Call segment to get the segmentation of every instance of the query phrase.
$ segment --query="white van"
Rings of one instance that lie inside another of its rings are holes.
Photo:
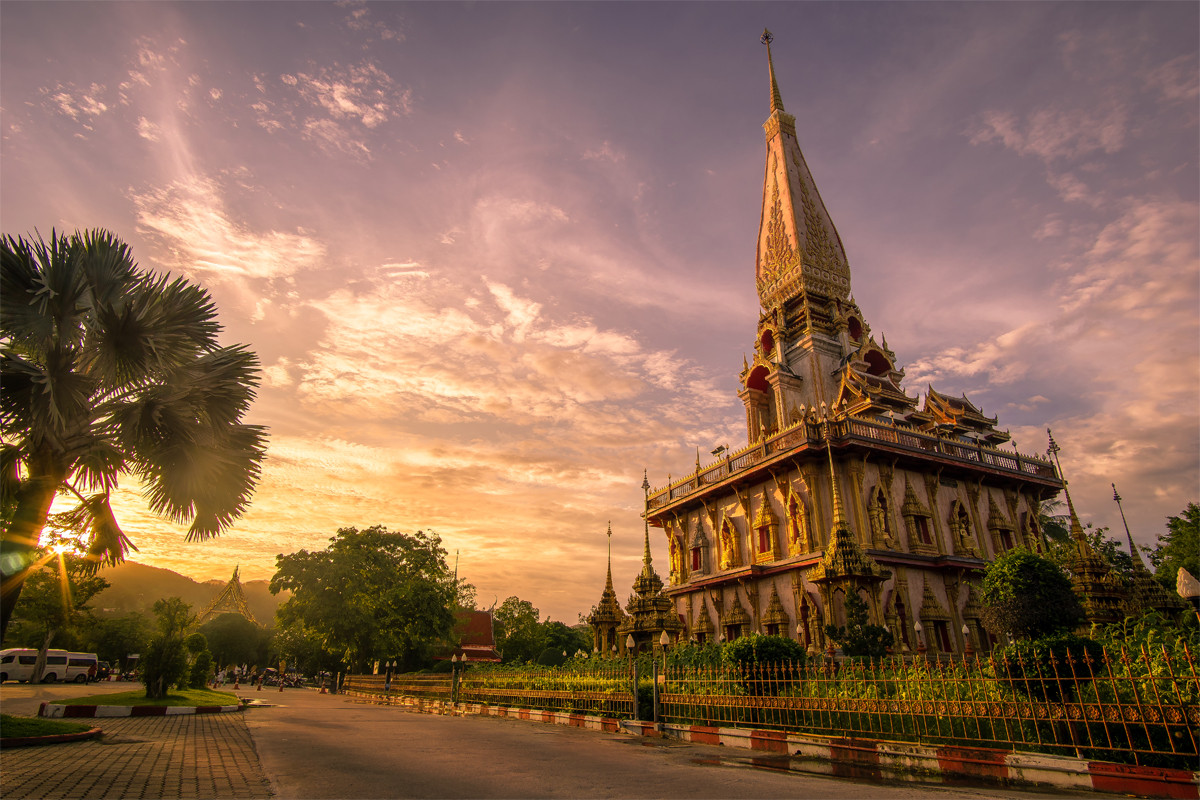
[[[42,674],[42,683],[52,683],[60,680],[86,683],[95,676],[98,669],[98,660],[95,653],[74,653],[63,650],[47,650],[46,664]],[[26,682],[31,678],[38,654],[37,649],[15,648],[0,651],[0,681],[14,680]]]

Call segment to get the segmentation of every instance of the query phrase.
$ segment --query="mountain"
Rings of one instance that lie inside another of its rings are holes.
[[[101,569],[100,575],[112,584],[97,596],[90,605],[101,616],[116,616],[131,612],[151,614],[155,602],[163,598],[178,597],[190,605],[193,614],[200,614],[226,585],[227,581],[215,580],[200,582],[170,570],[131,562]],[[268,589],[268,580],[241,581],[249,610],[261,625],[271,626],[278,606],[287,599],[287,593],[272,595]]]

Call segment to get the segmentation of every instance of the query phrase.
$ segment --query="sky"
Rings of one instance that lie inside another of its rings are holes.
[[[754,272],[770,94],[762,28],[771,28],[777,81],[807,161],[848,253],[854,298],[904,366],[908,392],[967,393],[1027,454],[1045,453],[1050,426],[1082,520],[1124,534],[1110,484],[1116,482],[1136,542],[1152,545],[1169,517],[1200,496],[1200,268],[1197,3],[991,3],[30,3],[0,3],[0,222],[6,235],[106,227],[130,244],[141,267],[187,277],[208,289],[220,310],[223,343],[245,343],[261,358],[263,383],[248,420],[271,428],[262,480],[247,514],[215,541],[185,543],[183,528],[151,516],[128,480],[115,506],[140,561],[200,578],[270,578],[277,554],[324,547],[340,526],[436,531],[483,608],[514,595],[571,624],[601,598],[611,520],[613,581],[624,599],[642,559],[643,470],[654,488],[694,468],[696,453],[747,441],[737,376],[754,340],[758,310]],[[655,566],[665,575],[666,539],[652,531]]]

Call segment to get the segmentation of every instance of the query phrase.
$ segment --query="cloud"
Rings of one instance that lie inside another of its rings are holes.
[[[152,142],[158,142],[161,138],[161,128],[157,124],[150,121],[144,117],[138,117],[137,130],[139,136]]]
[[[159,241],[166,255],[161,260],[167,268],[201,276],[212,282],[261,278],[280,278],[313,268],[323,260],[325,248],[321,242],[305,233],[273,230],[253,231],[247,224],[238,222],[228,210],[222,189],[215,180],[198,177],[176,180],[167,186],[133,194],[133,199],[139,231]]]
[[[1034,111],[1021,120],[1014,113],[994,110],[983,112],[977,123],[969,133],[970,142],[977,145],[997,142],[1020,155],[1033,155],[1047,162],[1076,158],[1098,152],[1112,154],[1121,149],[1126,141],[1129,122],[1127,109],[1120,104],[1110,103],[1106,107],[1091,109],[1042,108]]]

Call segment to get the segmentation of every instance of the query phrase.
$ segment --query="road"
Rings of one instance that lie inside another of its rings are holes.
[[[265,771],[278,798],[618,798],[653,796],[663,798],[829,798],[833,800],[865,800],[869,798],[954,800],[1064,796],[1029,792],[906,784],[885,785],[772,771],[749,766],[750,752],[576,729],[557,725],[496,718],[436,716],[362,703],[346,697],[291,690],[284,693],[264,692],[262,698],[279,706],[246,710],[245,716]]]

